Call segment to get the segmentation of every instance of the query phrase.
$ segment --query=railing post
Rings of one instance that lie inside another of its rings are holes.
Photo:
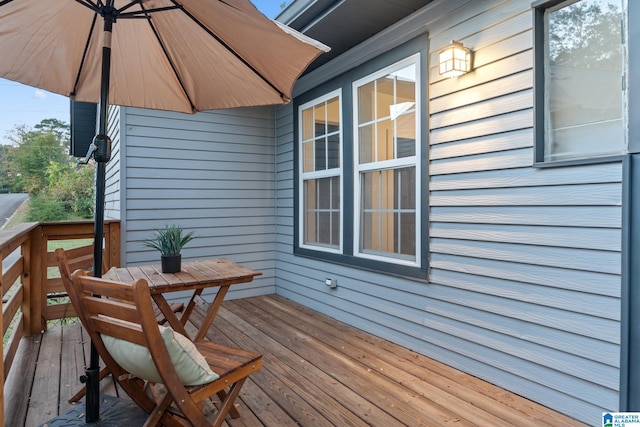
[[[120,267],[120,222],[106,222],[105,225],[105,248],[107,263],[110,266]]]
[[[29,298],[25,295],[25,302],[27,306],[23,311],[25,318],[25,332],[30,335],[39,333],[46,328],[43,315],[43,304],[46,304],[46,274],[43,275],[43,268],[46,272],[46,264],[47,248],[42,245],[47,243],[43,236],[43,226],[40,225],[32,230],[28,251],[22,252],[25,257],[25,273],[27,276],[23,284],[28,283],[28,288],[24,286]],[[45,298],[42,297],[44,292]]]
[[[25,241],[21,246],[21,252],[23,260],[23,270],[21,279],[23,290],[23,298],[21,308],[23,315],[24,326],[23,329],[23,336],[28,336],[31,332],[32,318],[33,314],[31,308],[32,278],[31,279],[32,263],[32,254],[31,250],[32,244],[32,239],[35,232],[31,230],[30,234],[30,238]]]

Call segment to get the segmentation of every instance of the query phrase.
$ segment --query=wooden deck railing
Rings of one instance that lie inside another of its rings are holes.
[[[10,394],[11,390],[4,390],[5,379],[9,372],[22,337],[39,333],[47,328],[47,321],[65,318],[71,311],[69,303],[50,304],[50,295],[58,296],[64,293],[64,288],[57,274],[48,272],[48,268],[56,265],[53,255],[55,245],[48,245],[53,241],[87,239],[93,238],[94,229],[92,220],[77,222],[43,223],[25,223],[0,232],[0,267],[5,259],[4,268],[0,269],[0,290],[3,302],[0,320],[0,327],[3,332],[2,359],[2,368],[0,374],[0,427],[4,427],[4,412],[5,392]],[[120,221],[105,221],[104,234],[104,254],[109,266],[120,266]]]

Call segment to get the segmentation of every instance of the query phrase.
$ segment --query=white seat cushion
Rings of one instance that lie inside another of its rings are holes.
[[[159,326],[161,335],[179,378],[184,386],[207,384],[220,376],[212,371],[205,359],[195,346],[192,341],[167,327]],[[128,341],[102,334],[102,339],[108,351],[117,363],[130,373],[142,379],[157,383],[163,382],[152,359],[148,348]]]

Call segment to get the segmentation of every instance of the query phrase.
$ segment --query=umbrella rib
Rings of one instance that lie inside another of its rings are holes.
[[[134,0],[136,1],[132,1],[123,7],[117,10],[118,15],[119,15],[124,11],[136,4],[141,4],[141,0]]]
[[[207,27],[175,0],[171,0],[183,13],[212,37],[220,43],[231,53],[249,69],[280,95],[281,99],[285,101],[289,99],[270,81],[263,75],[228,44]],[[220,2],[230,7],[233,7],[221,0]]]
[[[133,12],[125,13],[121,13],[119,12],[131,6],[131,5],[119,10],[118,18],[149,18],[149,14],[153,13],[173,10],[181,8],[178,6],[168,6],[159,8],[149,9],[144,9],[141,3],[142,11]]]
[[[89,48],[92,36],[97,20],[97,13],[95,13],[90,27],[88,36],[87,37],[87,41],[85,46],[80,64],[78,70],[74,84],[72,94],[71,92],[70,96],[74,96],[79,82],[80,76],[84,67],[85,62]]]
[[[94,12],[98,12],[99,10],[99,5],[93,3],[87,0],[74,0],[78,3],[94,11]]]
[[[196,108],[184,85],[182,80],[169,54],[152,21],[150,16],[148,16],[147,20],[152,31],[165,55],[178,82],[183,92],[191,107],[192,111],[196,111]],[[145,12],[144,5],[140,4],[141,7]]]

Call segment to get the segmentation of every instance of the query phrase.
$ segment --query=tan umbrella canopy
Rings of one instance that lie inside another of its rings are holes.
[[[102,50],[104,39],[102,13],[113,18],[109,100],[112,104],[191,113],[202,110],[280,103],[289,99],[294,82],[309,63],[321,53],[322,45],[287,34],[277,23],[266,18],[247,0],[116,0],[111,2],[83,0],[0,0],[0,76],[66,96],[74,96],[77,101],[100,102]]]
[[[294,83],[310,62],[329,48],[263,16],[249,0],[0,0],[0,77],[23,83],[82,101],[99,103],[98,134],[94,140],[94,158],[97,162],[96,187],[94,275],[100,277],[103,239],[105,163],[110,159],[110,141],[107,135],[107,108],[109,104],[191,113],[204,110],[283,103],[289,101]],[[92,348],[91,362],[87,370],[86,423],[95,423],[99,417],[98,353]]]

